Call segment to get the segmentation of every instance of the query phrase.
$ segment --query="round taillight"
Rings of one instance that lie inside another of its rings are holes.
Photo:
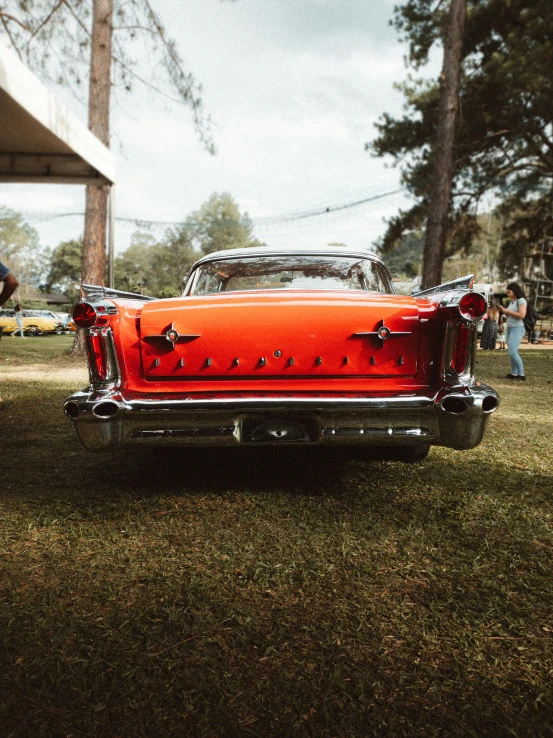
[[[88,303],[79,303],[72,309],[72,315],[74,323],[80,328],[88,328],[95,325],[97,318],[97,312],[95,308]]]
[[[459,303],[459,309],[463,318],[474,321],[481,319],[486,312],[487,306],[486,300],[483,295],[476,293],[466,293],[461,299]]]

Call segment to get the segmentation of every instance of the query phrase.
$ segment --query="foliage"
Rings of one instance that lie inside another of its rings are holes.
[[[81,450],[70,423],[58,410],[65,396],[88,381],[85,365],[62,358],[72,339],[57,337],[1,342],[3,474],[14,482],[2,489],[0,607],[0,716],[5,736],[91,736],[135,738],[262,736],[373,738],[548,738],[553,732],[553,647],[551,555],[553,544],[553,414],[552,349],[522,349],[528,381],[518,386],[499,378],[509,370],[506,352],[478,352],[480,379],[496,386],[503,398],[481,446],[467,453],[433,448],[426,464],[407,467],[329,451],[241,449],[199,451],[156,450],[96,455]]]
[[[494,282],[503,277],[511,278],[514,272],[511,266],[505,262],[502,247],[504,239],[505,223],[511,223],[507,219],[507,214],[503,215],[498,212],[488,212],[477,216],[474,221],[476,226],[470,249],[460,249],[447,257],[444,262],[442,280],[447,281],[471,273],[476,274],[476,282]],[[384,261],[390,269],[392,276],[398,279],[408,281],[420,274],[424,239],[424,232],[410,232],[401,237],[394,249],[383,254]]]
[[[115,288],[162,297],[174,297],[181,293],[183,285],[192,265],[202,254],[217,249],[262,245],[252,234],[252,224],[247,214],[241,214],[237,205],[229,193],[214,194],[199,210],[192,214],[179,226],[167,230],[160,241],[145,229],[134,232],[128,248],[114,259]],[[53,250],[41,249],[36,231],[26,223],[22,215],[0,206],[0,258],[26,277],[26,282],[43,291],[66,294],[70,302],[78,297],[78,286],[81,280],[82,239],[73,239],[62,242]]]
[[[20,292],[22,297],[26,297],[31,288],[36,288],[43,279],[48,267],[50,255],[48,250],[40,246],[38,232],[25,221],[21,214],[0,205],[0,259],[13,271],[20,283]]]
[[[252,223],[247,213],[241,214],[237,204],[228,192],[213,193],[209,199],[196,211],[191,214],[184,223],[184,228],[190,235],[194,247],[206,254],[214,251],[259,245],[259,242],[252,240]]]
[[[476,211],[484,192],[493,191],[502,199],[508,197],[511,207],[522,207],[540,196],[550,211],[553,206],[553,78],[549,71],[553,66],[553,4],[548,0],[469,0],[463,57],[460,112],[454,163],[453,204],[450,219],[449,253],[470,247],[477,228]],[[394,248],[403,232],[422,226],[426,213],[433,159],[432,148],[436,133],[438,84],[410,76],[400,87],[405,97],[405,114],[400,119],[385,114],[377,125],[378,137],[368,148],[378,156],[391,156],[402,169],[402,180],[415,198],[414,206],[391,219],[383,244],[385,251]],[[416,72],[427,62],[433,45],[443,38],[446,7],[441,2],[434,11],[434,0],[409,0],[396,9],[395,26],[409,44],[408,62]]]
[[[182,290],[182,283],[195,257],[186,232],[177,234],[173,231],[168,231],[163,241],[159,242],[149,233],[138,230],[132,237],[130,246],[115,261],[115,288],[156,296],[174,296]]]
[[[22,215],[6,207],[0,205],[0,257],[7,263],[14,257],[18,256],[23,252],[37,247],[39,242],[38,235],[35,229],[25,222]]]
[[[72,239],[72,240],[61,242],[53,251],[51,255],[50,270],[46,279],[46,287],[48,291],[53,290],[58,290],[72,298],[76,296],[81,278],[82,248],[83,249],[82,239]]]
[[[167,230],[162,241],[163,247],[163,261],[165,272],[168,276],[172,274],[172,279],[167,279],[164,286],[169,289],[176,290],[180,293],[184,283],[192,265],[197,259],[199,255],[194,249],[192,235],[187,228],[176,228]]]
[[[394,250],[385,256],[385,261],[393,277],[397,278],[401,278],[409,280],[417,276],[420,272],[420,266],[422,257],[423,243],[423,239],[421,233],[411,233],[404,236]]]
[[[184,282],[194,262],[202,255],[217,250],[261,245],[252,235],[252,224],[247,214],[241,214],[238,206],[229,193],[214,193],[198,210],[190,214],[181,225],[168,229],[161,240],[157,241],[153,235],[145,231],[138,231],[133,234],[129,248],[115,260],[115,279],[117,288],[157,296],[173,297],[181,293]]]
[[[503,273],[508,274],[522,273],[524,257],[530,253],[540,251],[545,240],[548,247],[553,244],[553,199],[547,196],[537,197],[519,197],[518,193],[510,197],[506,198],[498,207],[497,211],[499,216],[503,218],[505,222],[503,245],[500,256],[500,266]],[[546,268],[546,275],[541,275],[553,280],[552,264],[547,263]]]

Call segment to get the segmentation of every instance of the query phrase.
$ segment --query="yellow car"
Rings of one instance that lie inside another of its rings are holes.
[[[55,332],[58,326],[56,320],[48,315],[44,315],[42,310],[22,310],[24,332],[28,335],[36,336],[44,333]],[[3,329],[4,335],[11,333],[18,328],[15,318],[15,310],[2,309],[0,312],[0,325]]]

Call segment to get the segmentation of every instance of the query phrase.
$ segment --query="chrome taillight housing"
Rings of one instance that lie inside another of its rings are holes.
[[[78,328],[89,328],[95,325],[98,317],[98,313],[95,307],[89,303],[83,302],[75,306],[72,311],[72,317],[75,324]]]
[[[91,384],[103,386],[118,386],[121,377],[115,347],[112,329],[108,326],[96,326],[87,331],[86,344]]]
[[[486,300],[482,294],[471,292],[462,296],[458,305],[461,316],[465,319],[472,321],[477,321],[481,319],[486,312],[487,306]]]

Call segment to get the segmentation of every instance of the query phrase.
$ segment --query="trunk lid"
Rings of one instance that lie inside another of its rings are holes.
[[[140,317],[141,346],[144,377],[150,380],[173,379],[234,379],[302,377],[403,377],[416,375],[419,337],[419,316],[416,303],[412,297],[358,292],[304,292],[275,290],[263,292],[240,292],[157,301],[145,304]],[[375,335],[380,328],[384,338]]]

